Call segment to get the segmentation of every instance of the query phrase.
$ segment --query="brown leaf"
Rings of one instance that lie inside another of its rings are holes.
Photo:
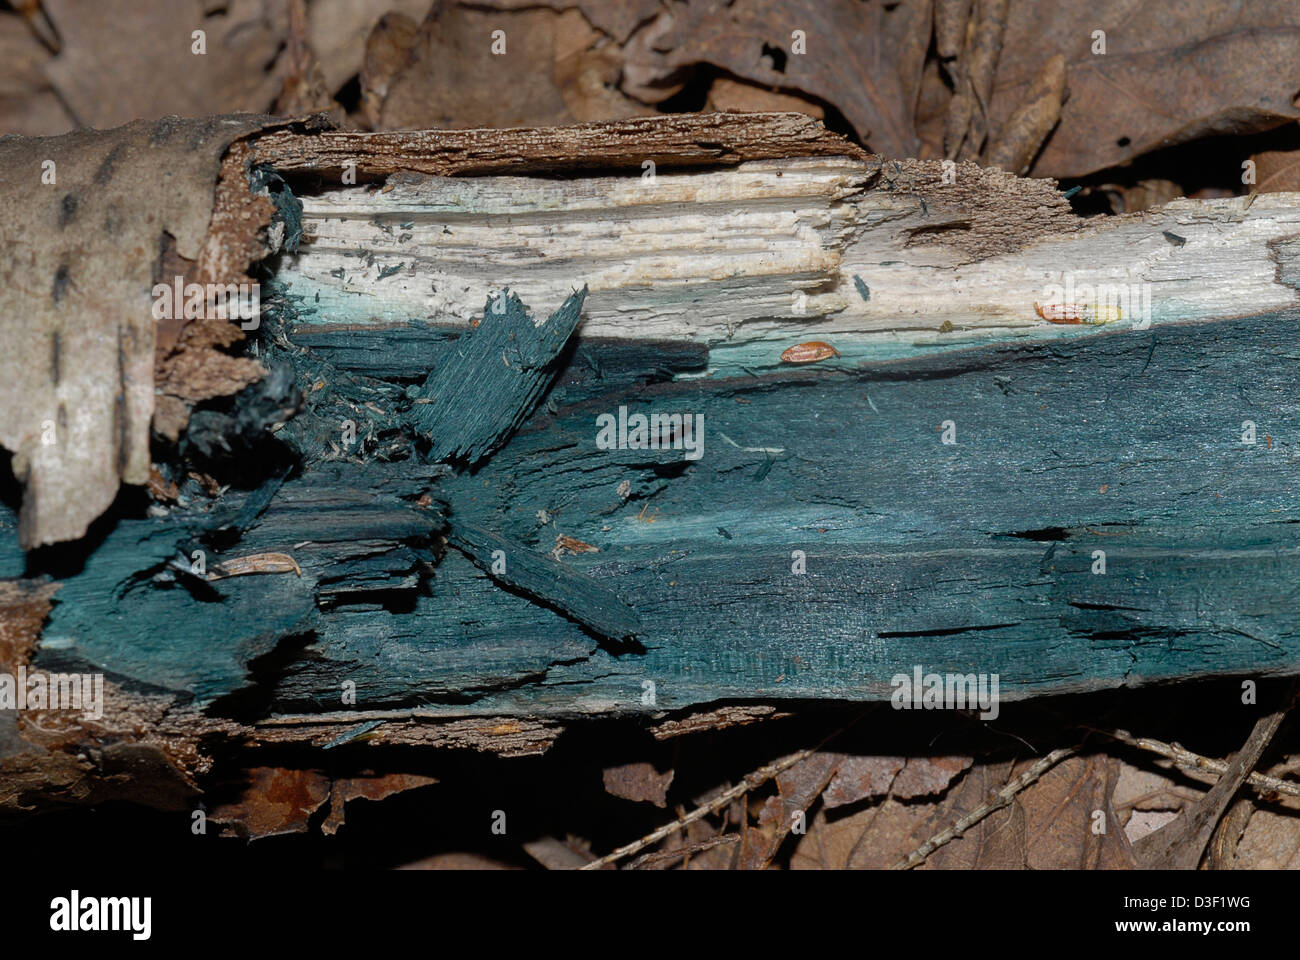
[[[945,790],[956,777],[972,766],[972,757],[951,756],[947,757],[912,757],[894,780],[890,792],[896,799],[906,799],[937,794]]]
[[[988,151],[987,164],[1005,169],[1018,175],[1024,175],[1046,139],[1059,120],[1066,80],[1064,55],[1058,55],[1049,59],[1041,72],[1030,87],[1024,103],[1013,113]]]
[[[29,136],[44,136],[64,133],[72,128],[73,122],[45,75],[45,66],[53,55],[34,35],[24,18],[14,13],[0,13],[0,132]]]
[[[751,828],[743,831],[736,865],[738,869],[765,869],[785,838],[803,818],[806,811],[824,790],[844,756],[838,753],[816,752],[777,777],[778,796],[768,799],[763,807],[759,818],[760,828]]]
[[[990,814],[961,836],[936,850],[918,869],[1026,869],[1028,865],[1028,828],[1026,812],[1018,797],[1009,805]],[[924,823],[914,831],[899,854],[900,858],[979,807],[1013,776],[1013,763],[978,764],[956,785]]]
[[[1292,99],[1300,86],[1300,8],[1290,0],[1259,0],[1244,10],[1238,3],[1218,0],[1189,4],[1134,4],[1129,0],[1101,0],[1086,4],[1055,0],[1012,5],[1004,37],[1004,49],[988,110],[995,129],[1026,99],[1027,89],[1052,55],[1065,54],[1071,89],[1059,125],[1032,168],[1036,176],[1075,177],[1120,164],[1151,150],[1212,134],[1258,133],[1300,115]],[[1094,30],[1105,29],[1106,54],[1093,54]]]
[[[306,0],[287,0],[288,24],[285,53],[283,59],[285,73],[280,91],[272,107],[272,112],[284,116],[302,116],[320,111],[334,111],[335,123],[344,118],[344,111],[334,101],[324,82],[320,66],[308,40]]]
[[[1300,685],[1293,683],[1284,694],[1280,704],[1276,709],[1258,719],[1244,745],[1233,756],[1225,772],[1203,797],[1180,813],[1174,820],[1133,844],[1133,852],[1138,864],[1147,869],[1195,869],[1220,819],[1245,780],[1253,770],[1294,703]]]
[[[588,851],[576,849],[573,844],[562,841],[555,837],[544,837],[539,839],[525,843],[522,848],[540,864],[549,870],[569,870],[578,869],[596,858]]]
[[[823,794],[823,802],[828,809],[855,803],[864,798],[882,796],[888,793],[897,775],[907,761],[903,757],[849,756],[841,762],[833,778]]]
[[[952,95],[938,61],[931,59],[925,64],[916,114],[916,125],[920,144],[917,158],[930,160],[944,158],[944,128]]]
[[[1213,777],[1201,771],[1182,771],[1174,768],[1169,761],[1145,759],[1142,767],[1121,760],[1116,786],[1112,796],[1112,805],[1131,843],[1164,825],[1186,806],[1196,802],[1203,791],[1188,783],[1189,778],[1203,778],[1207,786],[1213,782]]]
[[[1146,179],[1129,186],[1117,184],[1102,184],[1085,192],[1099,191],[1106,195],[1113,213],[1132,213],[1155,208],[1184,195],[1182,187],[1173,181],[1161,179]]]
[[[419,23],[401,13],[389,13],[380,18],[365,41],[364,61],[360,74],[361,99],[360,110],[363,121],[374,130],[380,124],[382,108],[391,82],[407,65],[411,49],[419,34]]]
[[[1118,762],[1106,756],[1095,755],[1068,758],[1047,771],[1016,798],[1026,814],[1027,834],[1026,863],[1030,869],[1129,869],[1134,865],[1127,839],[1110,801],[1119,775]]]
[[[610,120],[652,114],[656,112],[626,95],[617,88],[622,73],[623,55],[620,48],[587,23],[582,14],[574,9],[561,14],[556,26],[554,80],[572,117],[579,121]]]
[[[561,16],[548,8],[533,8],[516,11],[480,10],[452,3],[437,4],[421,26],[409,53],[409,63],[392,81],[381,112],[381,126],[385,129],[508,127],[558,125],[575,121],[553,76],[556,63],[557,32],[561,27]]]
[[[438,783],[436,778],[413,774],[394,773],[381,776],[339,779],[332,782],[329,795],[330,809],[322,825],[322,831],[327,835],[334,835],[344,824],[347,803],[355,799],[378,801],[394,794]]]
[[[1260,193],[1296,191],[1300,190],[1300,125],[1291,124],[1276,133],[1278,148],[1257,154],[1251,158],[1256,163],[1254,190]]]
[[[47,66],[46,73],[79,124],[97,128],[113,127],[135,120],[177,115],[195,117],[238,112],[265,113],[280,87],[281,78],[271,70],[287,28],[284,0],[233,0],[209,17],[198,0],[98,0],[90,5],[75,0],[44,0],[44,8],[61,39],[63,49]],[[195,29],[206,33],[206,54],[191,53]]]
[[[724,76],[717,76],[710,87],[706,110],[737,112],[795,112],[802,113],[820,120],[824,119],[825,111],[822,106],[812,101],[793,95],[772,90]]]
[[[237,834],[251,839],[284,834],[304,833],[308,831],[310,818],[330,797],[330,778],[316,771],[263,767],[248,771],[249,781],[239,799],[233,802],[216,806],[208,815],[208,819],[219,824],[229,825]]]
[[[975,156],[982,151],[989,127],[987,112],[995,72],[1001,53],[1009,0],[976,0],[972,19],[967,23],[967,39],[958,64],[955,88],[945,128],[945,152],[949,159]]]
[[[674,771],[670,770],[662,774],[658,773],[652,764],[643,762],[608,767],[603,770],[603,781],[605,790],[611,795],[636,802],[649,802],[660,808],[666,807],[666,793],[674,777]]]
[[[985,816],[964,833],[933,851],[920,869],[1017,869],[1112,868],[1132,865],[1122,828],[1109,805],[1109,795],[1118,773],[1116,762],[1102,756],[1068,760],[1050,769],[1005,806]],[[909,763],[925,786],[947,790],[930,802],[900,802],[899,785],[909,792],[907,768],[899,775],[889,797],[843,818],[821,809],[795,851],[791,865],[795,868],[836,869],[877,869],[891,866],[980,807],[1034,761],[982,763],[971,766],[956,784],[943,778],[961,771],[954,758],[939,758],[939,763],[914,757]],[[1106,833],[1093,834],[1096,809],[1104,812]]]
[[[935,0],[934,15],[934,31],[935,47],[940,59],[951,59],[959,55],[964,43],[973,0]]]
[[[1300,869],[1300,798],[1280,794],[1266,802],[1257,804],[1237,842],[1232,865],[1233,869]],[[1269,770],[1269,774],[1275,777],[1293,779],[1300,765],[1300,759],[1293,758],[1289,763],[1279,764]]]
[[[807,835],[799,840],[791,859],[791,869],[883,869],[889,867],[955,819],[945,820],[939,813],[951,799],[938,797],[957,776],[972,763],[970,758],[917,758],[911,759],[895,779],[891,794],[878,803],[866,805],[846,816],[825,806],[818,810],[810,823]],[[903,795],[898,793],[901,780]]]
[[[514,10],[528,7],[547,6],[557,10],[579,9],[587,21],[620,44],[624,44],[637,26],[655,17],[662,8],[662,0],[478,0],[478,5],[503,10]]]
[[[672,24],[658,37],[648,59],[657,63],[654,73],[664,82],[695,63],[710,63],[737,76],[770,87],[820,98],[835,104],[873,150],[888,156],[914,156],[919,145],[913,120],[932,23],[929,0],[904,0],[898,4],[866,3],[855,0],[709,0],[687,4],[673,0],[662,18],[642,30],[662,29],[669,18]],[[806,52],[796,52],[796,43],[806,44]],[[803,31],[798,41],[793,32]]]
[[[428,13],[435,0],[385,0],[379,3],[360,3],[355,0],[311,0],[308,6],[308,41],[317,58],[326,89],[335,94],[350,78],[362,70],[367,39],[383,16],[401,16],[419,23]]]

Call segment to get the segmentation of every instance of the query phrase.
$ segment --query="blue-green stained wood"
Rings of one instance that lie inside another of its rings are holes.
[[[430,460],[438,461],[455,460],[474,465],[500,446],[532,410],[557,371],[557,359],[579,323],[586,287],[570,296],[544,323],[536,324],[517,295],[504,292],[488,300],[480,326],[464,333],[427,377],[409,418],[417,432],[431,440]]]
[[[998,673],[1005,698],[1224,674],[1300,673],[1300,510],[1294,314],[1098,334],[1023,346],[1006,344],[937,357],[721,379],[645,382],[609,366],[609,381],[570,375],[584,346],[579,340],[546,400],[481,467],[419,483],[420,464],[336,464],[326,489],[357,491],[349,508],[318,511],[333,549],[360,538],[361,503],[387,470],[399,475],[369,549],[318,554],[297,577],[251,577],[217,583],[261,593],[263,622],[310,631],[301,650],[272,682],[276,709],[337,709],[340,680],[357,681],[360,708],[411,705],[454,712],[553,714],[664,709],[729,698],[869,699],[888,696],[892,675],[912,670]],[[65,584],[47,634],[145,685],[190,687],[205,700],[248,681],[239,666],[265,646],[235,593],[213,604],[149,580],[124,593],[98,563],[118,574],[165,557],[168,535],[141,527],[123,541],[107,540],[80,577]],[[636,645],[610,644],[561,612],[497,583],[457,550],[439,546],[445,529],[477,529],[545,555],[560,532],[601,550],[562,558],[563,566],[627,601],[640,620]],[[705,449],[697,462],[674,450],[596,449],[597,415],[635,411],[704,415]],[[310,533],[313,476],[328,465],[309,464],[303,476],[288,479],[240,547],[267,549]],[[364,554],[366,575],[399,584],[382,597],[317,593],[328,576],[346,582]],[[278,505],[296,495],[306,507],[296,520]],[[1243,422],[1255,423],[1257,443],[1243,443]],[[223,668],[204,667],[215,642]],[[1106,573],[1093,574],[1097,550],[1105,551]],[[437,506],[415,505],[426,486]],[[949,420],[957,443],[941,442]],[[299,622],[304,597],[316,607]],[[793,571],[800,550],[807,572]]]

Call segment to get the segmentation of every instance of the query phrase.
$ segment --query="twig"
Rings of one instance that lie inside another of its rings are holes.
[[[1037,761],[1021,775],[1008,783],[1001,789],[987,798],[985,802],[947,829],[932,837],[906,857],[893,865],[890,869],[899,870],[910,869],[920,864],[938,848],[961,836],[966,830],[1011,802],[1015,795],[1030,785],[1049,769],[1061,761],[1077,752],[1077,746],[1056,749]]]
[[[664,864],[699,853],[720,845],[739,842],[741,838],[739,834],[726,834],[705,839],[696,843],[683,846],[673,850],[648,853],[629,863],[625,870],[643,869]]]
[[[1180,767],[1200,769],[1221,776],[1228,770],[1228,762],[1206,757],[1188,750],[1177,743],[1167,744],[1153,738],[1135,737],[1121,730],[1099,732],[1127,744],[1172,760]],[[1245,781],[1260,792],[1268,791],[1300,797],[1300,783],[1281,779],[1257,772],[1251,772]]]
[[[774,763],[763,766],[747,775],[740,783],[682,817],[666,824],[647,835],[579,868],[583,870],[600,869],[659,841],[690,824],[721,809],[736,799],[755,789],[821,750],[830,740],[841,734],[865,715],[865,711],[845,726],[835,730],[814,746],[800,751]]]
[[[583,870],[597,869],[637,852],[694,822],[716,811],[816,753],[821,748],[821,744],[791,755],[778,762],[764,766],[749,774],[738,784],[679,819],[666,824],[647,835],[579,868]]]
[[[1257,720],[1247,741],[1233,756],[1222,776],[1197,802],[1177,815],[1173,820],[1132,844],[1132,849],[1137,865],[1146,869],[1176,869],[1193,870],[1197,868],[1213,833],[1228,806],[1256,766],[1287,715],[1300,687],[1292,682],[1277,709]]]

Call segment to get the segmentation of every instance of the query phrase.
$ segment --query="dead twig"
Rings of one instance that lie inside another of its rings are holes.
[[[579,868],[583,870],[597,869],[635,853],[698,820],[719,810],[723,807],[816,753],[826,741],[821,744],[795,753],[775,763],[766,765],[749,774],[738,784],[679,819],[664,825],[647,835]]]
[[[1078,751],[1078,745],[1055,750],[1037,761],[1022,774],[988,797],[985,802],[950,827],[932,837],[907,856],[893,865],[890,869],[897,870],[911,869],[923,862],[938,848],[963,835],[965,831],[996,811],[1008,805],[1017,794],[1033,783],[1050,768]]]
[[[1226,809],[1256,766],[1291,707],[1298,689],[1293,683],[1277,709],[1259,719],[1243,747],[1235,754],[1217,783],[1197,802],[1163,827],[1135,842],[1132,847],[1139,866],[1148,869],[1196,869],[1209,841]]]
[[[1226,761],[1206,757],[1188,750],[1177,743],[1166,744],[1161,741],[1146,737],[1134,737],[1125,731],[1119,730],[1110,731],[1098,730],[1098,732],[1124,743],[1169,759],[1180,767],[1204,770],[1220,777],[1227,772],[1229,765]],[[1253,771],[1246,777],[1246,783],[1260,792],[1271,792],[1300,797],[1300,782],[1288,781]]]
[[[709,838],[668,851],[659,851],[645,854],[628,864],[626,870],[644,869],[669,863],[713,848],[720,845],[740,842],[740,834],[727,834]]]
[[[623,858],[636,853],[710,814],[715,813],[750,791],[755,789],[818,752],[830,741],[841,734],[865,715],[866,710],[847,725],[832,732],[814,746],[797,752],[771,764],[766,765],[750,773],[738,784],[682,817],[665,825],[646,835],[578,869],[584,870],[600,869]]]

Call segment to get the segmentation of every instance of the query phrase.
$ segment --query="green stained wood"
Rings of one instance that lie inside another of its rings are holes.
[[[481,325],[463,334],[426,378],[409,418],[416,432],[431,440],[430,460],[458,460],[473,465],[495,450],[528,415],[556,372],[556,360],[579,323],[586,287],[574,293],[543,323],[535,323],[518,296],[504,291],[486,303]]]
[[[253,682],[264,685],[273,710],[337,710],[340,681],[357,682],[360,709],[411,706],[447,714],[641,712],[729,699],[874,699],[889,696],[892,676],[913,671],[999,673],[1003,699],[1217,675],[1300,673],[1300,501],[1294,489],[1300,420],[1292,314],[1128,330],[886,362],[794,368],[759,376],[685,380],[644,352],[577,341],[533,414],[479,467],[451,473],[413,457],[395,464],[305,461],[228,552],[279,549],[305,539],[303,573],[218,580],[213,598],[155,577],[179,540],[200,536],[217,521],[200,515],[122,523],[59,592],[39,663],[93,662],[141,685],[189,691],[209,704]],[[627,410],[704,416],[704,457],[690,462],[681,450],[597,449],[597,416]],[[544,558],[560,533],[599,548],[559,560],[567,574],[529,583],[499,582],[441,539],[458,534],[472,557],[504,541]],[[554,600],[579,578],[629,604],[639,622],[634,643],[613,643],[591,628],[608,607],[577,617]],[[280,643],[281,665],[255,677],[248,663]],[[412,398],[395,397],[390,416],[413,429]],[[1243,443],[1243,422],[1255,422],[1257,443]],[[949,420],[957,443],[941,442]]]

